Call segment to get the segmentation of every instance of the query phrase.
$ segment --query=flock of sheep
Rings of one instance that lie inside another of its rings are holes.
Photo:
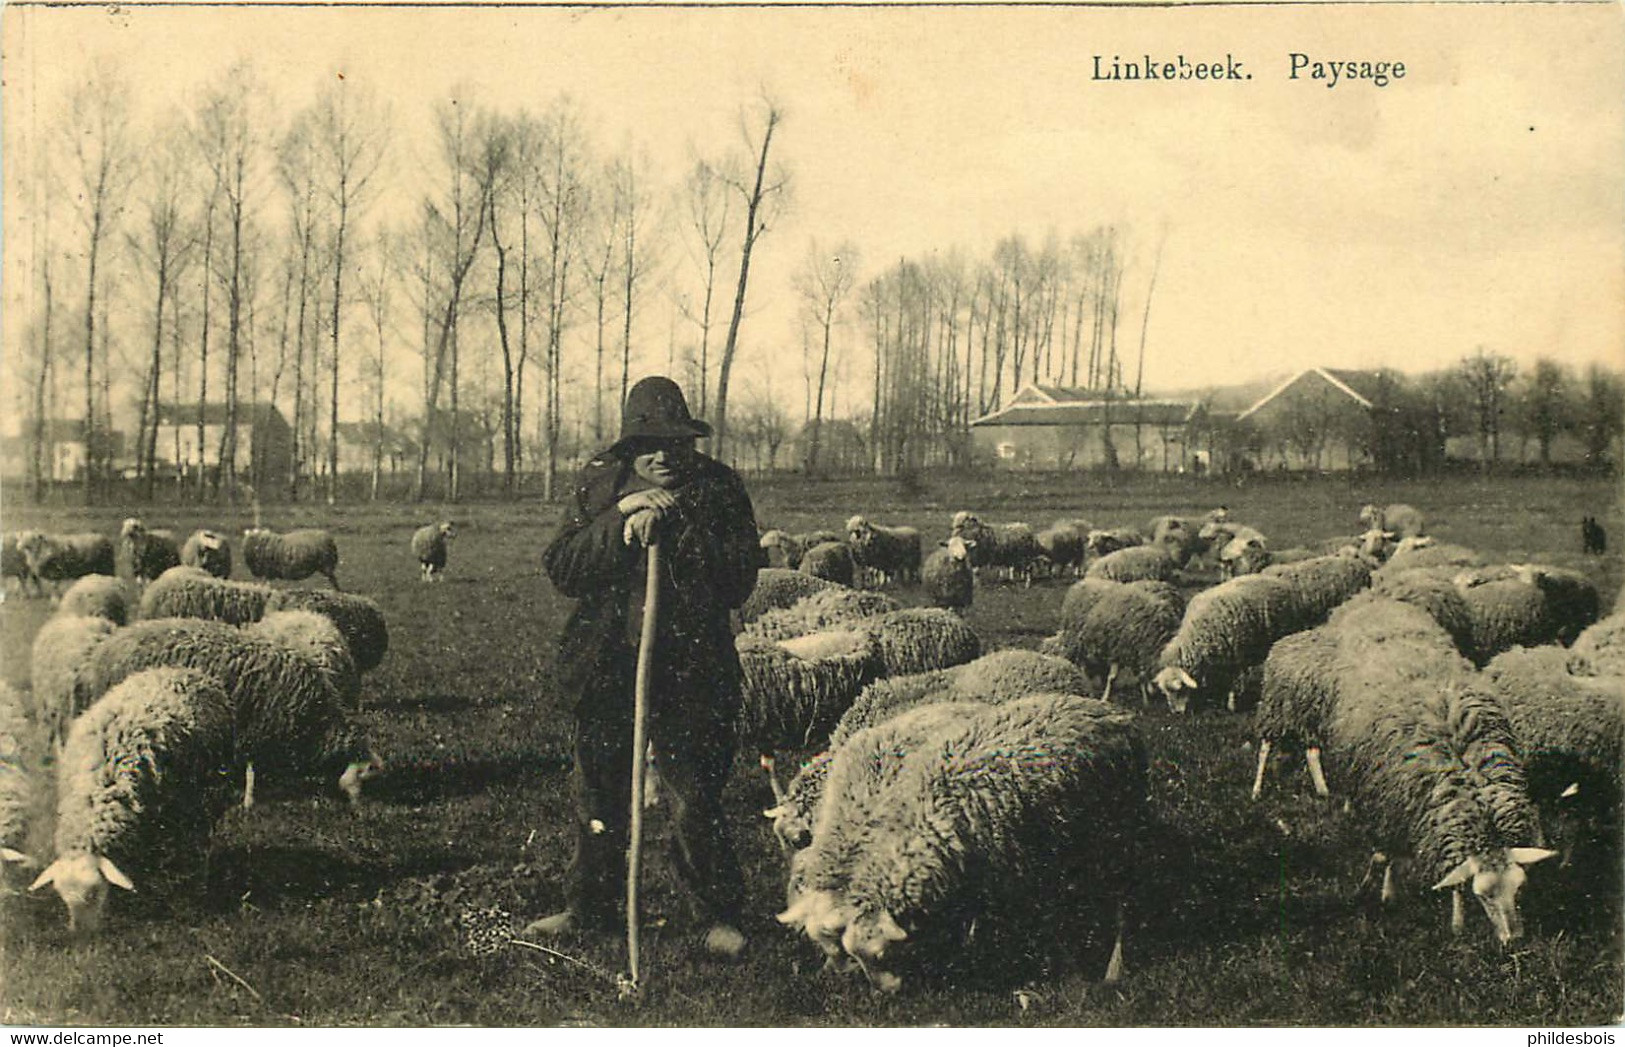
[[[1281,747],[1302,747],[1315,790],[1351,800],[1383,865],[1384,899],[1396,892],[1396,864],[1453,898],[1455,930],[1471,893],[1504,943],[1520,935],[1517,898],[1528,864],[1585,847],[1617,847],[1625,721],[1625,627],[1582,574],[1533,564],[1494,564],[1470,550],[1433,539],[1416,509],[1365,507],[1359,534],[1285,550],[1219,508],[1203,518],[1156,517],[1144,528],[1101,529],[1071,518],[1044,530],[956,513],[942,542],[925,557],[920,532],[853,517],[842,531],[762,535],[771,562],[740,615],[741,741],[761,755],[776,801],[765,813],[787,858],[783,924],[808,937],[834,969],[855,968],[886,992],[968,950],[1004,948],[1065,962],[1081,941],[1098,943],[1105,978],[1121,976],[1147,807],[1147,749],[1127,695],[1181,712],[1251,709],[1260,742],[1253,798]],[[118,538],[22,534],[7,542],[7,573],[32,588],[76,578],[34,641],[30,695],[0,691],[0,856],[40,868],[32,887],[55,886],[76,929],[94,929],[110,892],[166,867],[151,845],[202,841],[227,804],[250,801],[256,772],[335,783],[353,800],[384,764],[355,723],[362,676],[384,657],[389,636],[376,602],[337,590],[338,547],[325,531],[245,533],[239,551],[255,582],[232,581],[229,543],[203,530],[183,542],[129,519]],[[1054,633],[1037,650],[987,650],[963,613],[995,573],[1018,585],[1054,573],[1072,576]],[[424,526],[411,541],[425,582],[444,575],[452,525]],[[54,795],[53,854],[28,855],[28,814]],[[786,785],[776,778],[774,756],[813,753]],[[931,607],[906,607],[884,588],[917,584]],[[267,582],[319,574],[332,589],[278,588]],[[1221,580],[1199,588],[1205,563]]]

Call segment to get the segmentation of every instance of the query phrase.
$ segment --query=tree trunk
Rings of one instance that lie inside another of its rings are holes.
[[[758,227],[758,213],[763,199],[765,174],[771,141],[779,118],[776,110],[769,110],[756,170],[754,185],[748,200],[739,274],[729,328],[720,363],[717,391],[714,453],[719,459],[724,459],[727,433],[727,401],[731,371],[738,345],[738,338],[746,295],[751,255],[756,240],[765,227]]]

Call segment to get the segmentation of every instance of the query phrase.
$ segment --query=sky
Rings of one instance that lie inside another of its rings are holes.
[[[106,63],[130,78],[146,111],[184,105],[235,57],[246,56],[290,109],[337,73],[390,99],[397,131],[397,184],[428,152],[431,105],[463,84],[493,106],[543,108],[563,91],[580,102],[601,144],[631,141],[672,181],[693,155],[737,144],[739,109],[768,91],[787,113],[773,152],[792,178],[791,206],[757,248],[746,338],[759,371],[800,352],[789,281],[811,244],[855,240],[869,277],[900,259],[951,249],[984,257],[999,238],[1020,231],[1033,243],[1113,222],[1128,232],[1124,336],[1136,344],[1154,255],[1163,244],[1146,330],[1146,389],[1181,390],[1260,379],[1308,366],[1440,369],[1481,347],[1526,362],[1544,354],[1580,366],[1597,361],[1625,367],[1625,33],[1617,4],[1319,4],[1166,7],[572,8],[7,7],[3,13],[6,375],[28,310],[28,208],[13,190],[18,159],[58,120],[69,83]],[[1094,58],[1240,62],[1241,81],[1110,82],[1093,78]],[[1313,61],[1404,62],[1405,76],[1380,87],[1369,80],[1290,78],[1291,53]],[[800,362],[783,379],[800,405]],[[846,330],[846,353],[861,359],[857,330]],[[405,191],[379,210],[408,206]]]

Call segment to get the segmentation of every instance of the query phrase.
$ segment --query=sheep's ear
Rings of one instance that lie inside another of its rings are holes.
[[[1454,887],[1466,882],[1476,873],[1478,864],[1476,858],[1470,856],[1432,887],[1434,891]]]
[[[1579,794],[1580,790],[1580,786],[1578,782],[1571,782],[1560,794],[1560,798],[1570,798]]]
[[[98,867],[103,876],[112,884],[132,892],[136,890],[132,881],[106,856],[100,856],[97,861]]]
[[[31,884],[28,890],[33,891],[54,882],[58,871],[61,865],[61,859],[59,858],[46,867]]]
[[[1514,847],[1508,849],[1508,855],[1511,860],[1521,865],[1529,865],[1552,857],[1558,853],[1553,850],[1535,847]]]
[[[907,939],[908,933],[896,922],[890,911],[883,911],[877,920],[876,927],[886,941],[902,941]]]
[[[812,905],[812,896],[810,892],[801,896],[797,901],[775,917],[778,922],[787,926],[804,926]]]
[[[764,809],[762,812],[763,817],[770,819],[777,819],[792,813],[788,804],[781,804],[774,807]]]
[[[0,847],[0,861],[10,862],[27,865],[31,865],[35,864],[33,859],[29,856],[21,852],[9,847]]]

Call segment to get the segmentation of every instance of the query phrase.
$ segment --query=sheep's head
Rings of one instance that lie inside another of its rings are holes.
[[[125,519],[122,523],[120,533],[121,538],[125,540],[132,540],[144,534],[145,530],[143,522],[140,518],[131,517]]]
[[[210,531],[198,531],[198,543],[200,548],[211,551],[218,551],[224,545],[224,538],[220,534]]]
[[[795,874],[801,863],[793,861],[791,892],[793,896],[786,910],[775,917],[782,925],[803,930],[832,963],[838,962],[842,954],[841,944],[842,934],[852,918],[852,911],[834,891],[826,889],[796,891],[800,881]],[[798,858],[808,852],[798,852]]]
[[[765,550],[771,550],[782,548],[788,537],[785,531],[781,529],[771,529],[760,535],[759,546]]]
[[[888,910],[877,914],[858,914],[848,921],[841,936],[841,946],[856,961],[873,987],[888,993],[897,992],[902,986],[902,977],[890,966],[896,962],[897,946],[908,939],[908,932],[900,926]]]
[[[1198,538],[1203,541],[1211,543],[1222,537],[1231,535],[1233,531],[1227,517],[1215,519],[1210,516],[1209,520],[1198,530]]]
[[[134,892],[135,887],[129,878],[107,857],[80,851],[60,856],[37,877],[28,889],[36,890],[48,884],[53,885],[68,910],[70,931],[79,934],[93,934],[99,929],[107,904],[107,890],[109,883]]]
[[[340,789],[352,805],[359,805],[362,798],[362,783],[377,777],[385,771],[384,761],[375,753],[371,753],[366,760],[352,761],[340,777],[338,784]]]
[[[1397,535],[1393,532],[1374,527],[1361,534],[1356,549],[1358,553],[1375,560],[1380,563],[1386,560],[1392,553]]]
[[[1154,680],[1156,687],[1161,691],[1171,711],[1182,714],[1187,711],[1191,695],[1199,686],[1194,677],[1184,669],[1174,666],[1168,666],[1159,671]]]
[[[945,547],[950,559],[968,562],[970,555],[970,549],[976,545],[975,540],[954,535],[941,544]]]
[[[961,510],[955,513],[951,521],[951,533],[956,534],[977,528],[980,524],[979,518],[973,512]]]
[[[443,521],[438,526],[438,532],[441,537],[448,540],[456,538],[457,533],[455,527],[451,521]]]
[[[1369,529],[1376,530],[1384,530],[1384,513],[1382,508],[1376,504],[1368,503],[1361,507],[1357,518],[1359,523]]]
[[[1476,855],[1469,857],[1433,886],[1435,890],[1454,888],[1470,883],[1473,894],[1482,906],[1498,940],[1505,946],[1522,936],[1522,921],[1516,905],[1517,894],[1528,877],[1523,867],[1553,856],[1557,852],[1539,847],[1512,847],[1486,860]],[[1453,930],[1460,931],[1461,927],[1453,922]]]
[[[847,521],[846,527],[849,539],[856,542],[866,542],[873,533],[872,525],[862,516],[854,516]]]

